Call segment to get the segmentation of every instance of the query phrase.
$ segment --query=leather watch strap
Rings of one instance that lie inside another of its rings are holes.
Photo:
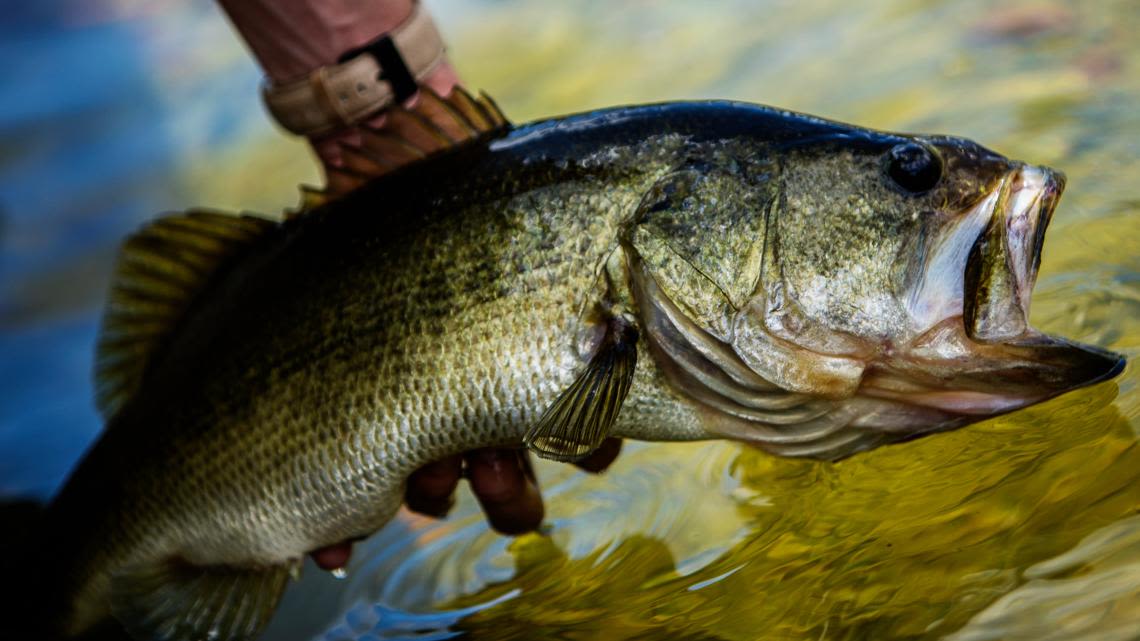
[[[394,103],[403,84],[396,81],[409,75],[418,83],[443,61],[445,48],[441,37],[430,15],[415,1],[410,15],[400,26],[369,44],[348,53],[341,63],[317,68],[307,77],[293,82],[263,87],[263,98],[270,113],[286,129],[299,135],[312,136],[360,122]],[[401,67],[397,69],[383,69],[381,58],[387,66]]]

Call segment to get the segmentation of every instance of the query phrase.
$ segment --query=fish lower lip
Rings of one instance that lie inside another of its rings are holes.
[[[1122,373],[1126,366],[1127,362],[1126,358],[1122,356],[1114,354],[1115,360],[1108,370],[1107,370],[1096,379],[1089,381],[1089,384],[1093,384],[1112,379]]]
[[[882,368],[865,382],[869,387],[894,395],[893,399],[962,415],[984,414],[988,411],[1004,412],[1041,401],[1069,391],[1103,382],[1120,374],[1126,364],[1124,356],[1106,349],[1042,333],[1032,329],[1013,339],[997,343],[976,342],[966,334],[962,318],[951,318],[924,334],[899,361]]]
[[[1126,360],[1124,356],[1099,347],[1083,344],[1060,337],[1034,333],[1024,339],[1010,344],[1010,349],[1018,350],[1026,354],[1030,362],[1037,361],[1044,367],[1053,371],[1052,380],[1040,381],[1043,387],[1066,391],[1106,381],[1120,374],[1126,365]]]

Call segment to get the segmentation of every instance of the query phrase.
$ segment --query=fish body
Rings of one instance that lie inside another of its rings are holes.
[[[607,435],[654,441],[730,438],[752,442],[776,454],[835,460],[879,445],[951,428],[1039,401],[1119,372],[1119,356],[1040,335],[1023,324],[1044,230],[1064,180],[1050,170],[1022,165],[962,139],[887,134],[758,106],[733,103],[682,103],[608,110],[523,126],[410,165],[281,224],[242,217],[235,232],[222,214],[191,214],[140,232],[110,312],[144,327],[151,304],[165,329],[127,392],[120,379],[103,392],[109,425],[50,508],[42,538],[58,555],[49,569],[62,635],[76,635],[113,615],[139,638],[252,638],[264,624],[298,559],[321,546],[369,535],[393,518],[409,473],[425,463],[474,448],[528,445],[554,458],[575,458]],[[131,369],[130,333],[104,337],[104,380]],[[147,268],[148,242],[154,260],[172,245],[196,247],[180,265]],[[164,306],[187,297],[154,284],[179,277],[202,283],[174,315]],[[195,256],[214,253],[218,259],[205,271]]]

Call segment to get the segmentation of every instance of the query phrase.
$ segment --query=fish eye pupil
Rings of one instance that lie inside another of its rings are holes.
[[[894,183],[907,192],[914,194],[922,193],[931,190],[939,181],[942,174],[942,162],[936,153],[926,146],[915,142],[906,142],[893,147],[887,154],[887,173]]]

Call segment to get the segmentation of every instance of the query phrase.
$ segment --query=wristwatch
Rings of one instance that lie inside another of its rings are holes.
[[[315,69],[305,78],[287,83],[266,85],[262,91],[264,101],[271,115],[286,130],[304,136],[314,136],[359,123],[393,104],[403,102],[416,93],[419,81],[430,74],[444,60],[445,48],[439,31],[428,13],[416,1],[408,18],[399,26],[364,45],[343,53],[337,63]]]

